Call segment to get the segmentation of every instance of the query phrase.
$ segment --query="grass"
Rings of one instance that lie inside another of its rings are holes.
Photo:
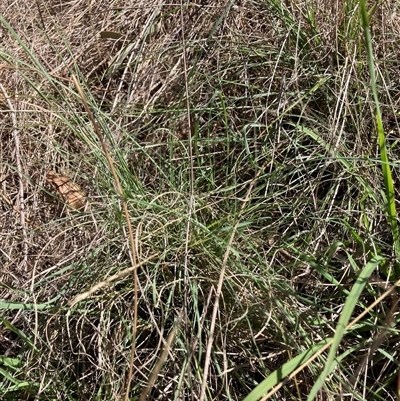
[[[316,0],[308,2],[272,0],[199,4],[119,2],[45,2],[41,0],[0,4],[0,116],[1,199],[0,262],[0,395],[4,400],[179,400],[193,398],[202,400],[364,400],[399,399],[398,262],[399,244],[396,206],[398,197],[398,56],[399,16],[394,4],[346,0],[332,4]],[[87,207],[77,210],[70,207],[68,197],[45,181],[50,169],[67,177],[87,194]]]

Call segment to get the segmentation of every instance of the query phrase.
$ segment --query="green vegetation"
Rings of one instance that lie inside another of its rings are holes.
[[[400,10],[395,2],[347,0],[341,2],[281,0],[202,2],[70,1],[18,1],[0,3],[0,157],[1,161],[0,280],[0,399],[9,400],[261,400],[400,400],[398,285],[400,281],[400,243],[397,213],[399,156],[398,126]]]

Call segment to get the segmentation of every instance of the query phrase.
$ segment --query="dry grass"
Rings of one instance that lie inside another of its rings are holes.
[[[0,279],[0,393],[5,400],[123,400],[127,388],[133,319],[139,321],[129,400],[140,399],[156,366],[157,373],[148,399],[169,400],[199,399],[202,385],[208,384],[203,399],[243,399],[268,373],[331,334],[358,271],[375,253],[384,256],[392,267],[393,245],[387,220],[374,131],[374,111],[356,1],[247,1],[168,3],[161,1],[4,1],[0,5],[0,84],[0,156],[1,160]],[[344,340],[339,367],[320,393],[319,399],[396,399],[398,359],[398,318],[393,298],[382,303]],[[399,60],[400,11],[394,1],[379,2],[371,15],[381,104],[395,183],[398,169]],[[138,294],[133,291],[130,250],[118,191],[100,144],[71,77],[77,75],[103,133],[125,193],[140,263]],[[276,400],[305,400],[324,363],[323,356],[279,390]],[[45,179],[51,170],[63,175],[87,194],[88,205],[78,210],[70,207],[68,199]],[[224,256],[229,253],[216,318],[211,317]],[[376,298],[380,289],[371,282],[357,306],[359,312]],[[364,367],[360,362],[388,323],[392,326]],[[101,283],[99,287],[71,307],[74,298]],[[131,302],[138,295],[139,313],[135,318]],[[212,324],[216,323],[213,341],[207,351]],[[161,354],[165,361],[156,365]]]

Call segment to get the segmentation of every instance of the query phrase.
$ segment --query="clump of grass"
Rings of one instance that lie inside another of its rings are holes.
[[[6,97],[1,103],[2,218],[1,300],[0,393],[4,399],[182,399],[193,395],[200,399],[329,399],[348,398],[377,400],[397,396],[396,293],[397,220],[394,207],[397,194],[389,166],[397,166],[395,141],[385,152],[383,132],[397,128],[395,108],[397,68],[389,56],[397,53],[388,40],[399,34],[392,13],[381,3],[369,12],[375,40],[366,51],[356,1],[346,0],[340,7],[317,1],[301,6],[295,1],[271,1],[173,5],[162,2],[138,8],[134,1],[88,4],[78,0],[72,3],[26,2],[12,11],[0,4],[1,32],[6,44],[0,51],[0,75]],[[78,211],[69,208],[44,180],[50,169],[65,174],[87,191],[90,208]],[[77,76],[93,115],[92,122],[71,78]],[[382,118],[378,119],[381,149],[377,149],[375,134],[375,107],[380,106]],[[131,277],[133,254],[137,255],[137,290]],[[369,69],[366,60],[374,47],[381,52]],[[100,143],[93,126],[94,119],[99,126],[106,148]],[[371,99],[370,73],[378,72],[373,95]],[[132,224],[134,241],[129,246],[126,224]],[[115,176],[107,163],[107,154],[114,160]],[[122,191],[115,191],[115,181],[120,180]]]

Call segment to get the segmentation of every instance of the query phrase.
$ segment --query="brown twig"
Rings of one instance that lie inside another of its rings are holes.
[[[28,240],[26,226],[25,208],[24,195],[24,188],[22,168],[20,154],[20,132],[17,128],[17,123],[16,112],[11,100],[2,84],[0,84],[0,88],[8,105],[11,115],[13,126],[13,137],[15,146],[16,156],[16,161],[17,169],[19,180],[19,202],[18,208],[20,215],[20,221],[23,238],[23,260],[22,264],[26,273],[27,271],[28,249]]]
[[[86,98],[80,85],[76,77],[73,75],[72,77],[90,120],[98,137],[107,160],[108,164],[113,176],[117,191],[120,197],[125,218],[128,230],[128,238],[131,250],[131,260],[133,273],[134,289],[134,294],[133,309],[134,315],[132,333],[132,345],[128,376],[125,395],[125,401],[129,401],[129,395],[133,372],[133,364],[135,353],[137,326],[138,304],[138,291],[137,260],[135,242],[133,231],[127,204],[123,189],[114,166],[114,163],[109,153],[99,126],[86,100]]]

